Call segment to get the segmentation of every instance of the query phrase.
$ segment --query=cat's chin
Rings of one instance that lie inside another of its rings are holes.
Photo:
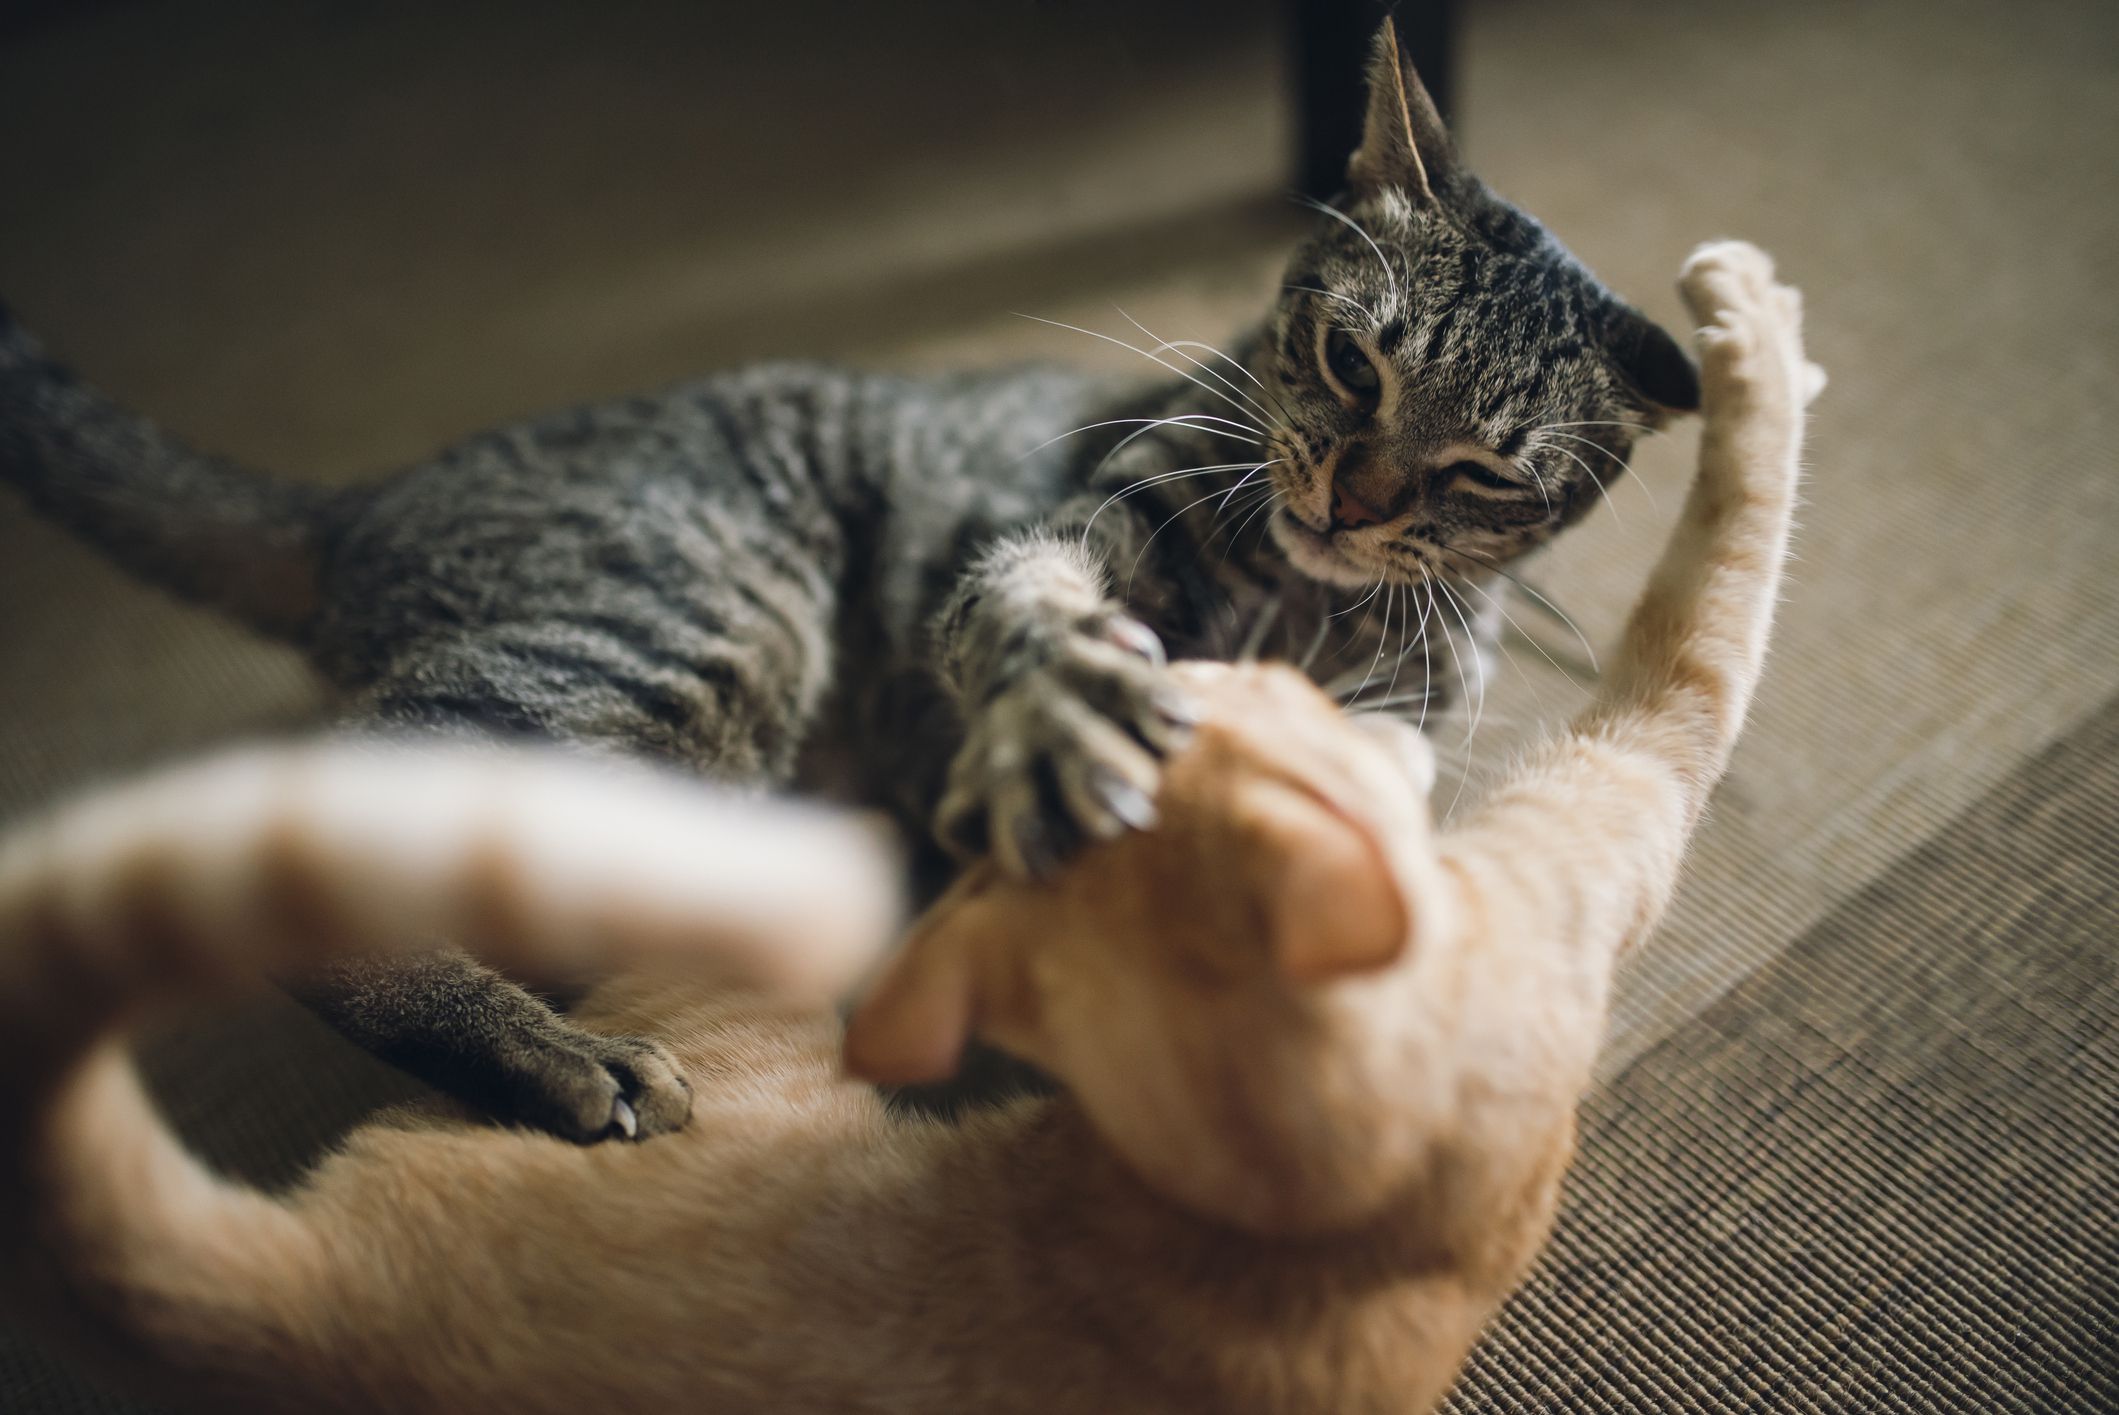
[[[1276,510],[1271,521],[1271,534],[1294,567],[1313,580],[1345,588],[1366,589],[1375,584],[1378,573],[1359,564],[1333,544],[1328,537],[1308,528],[1284,510]]]

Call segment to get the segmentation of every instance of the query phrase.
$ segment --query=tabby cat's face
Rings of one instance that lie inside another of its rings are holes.
[[[1264,454],[1279,497],[1270,533],[1297,568],[1315,579],[1352,587],[1422,580],[1423,574],[1472,572],[1531,550],[1587,510],[1622,470],[1639,433],[1698,403],[1695,373],[1675,341],[1605,289],[1533,220],[1497,198],[1460,167],[1424,93],[1392,46],[1378,46],[1368,131],[1350,167],[1351,192],[1320,215],[1316,232],[1295,254],[1258,363],[1277,421]]]

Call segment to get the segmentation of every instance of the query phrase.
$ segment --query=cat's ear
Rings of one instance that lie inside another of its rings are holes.
[[[1269,885],[1269,930],[1274,956],[1285,977],[1303,984],[1379,969],[1396,961],[1410,945],[1414,921],[1407,897],[1371,826],[1334,811],[1321,826],[1313,812],[1299,829],[1282,837],[1281,868]]]
[[[1358,192],[1397,187],[1421,201],[1432,201],[1452,183],[1458,163],[1439,114],[1398,37],[1394,22],[1386,17],[1373,42],[1368,78],[1368,105],[1361,143],[1349,160],[1348,181]]]
[[[932,908],[868,991],[847,1022],[842,1059],[847,1074],[879,1084],[912,1084],[946,1079],[955,1073],[974,1021],[976,972],[973,947],[986,912],[973,892],[974,881],[968,878]]]
[[[1619,304],[1608,317],[1602,341],[1607,354],[1616,370],[1651,412],[1688,413],[1697,411],[1702,397],[1698,370],[1675,337],[1632,307]]]

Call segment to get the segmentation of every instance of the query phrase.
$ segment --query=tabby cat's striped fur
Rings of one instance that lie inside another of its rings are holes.
[[[275,482],[191,451],[72,379],[0,314],[0,476],[140,575],[300,644],[342,698],[349,723],[551,739],[676,763],[731,782],[828,790],[888,806],[924,838],[930,819],[960,855],[989,846],[1012,872],[1043,873],[1078,847],[1149,820],[1160,757],[1183,737],[1190,710],[1163,657],[1231,657],[1248,643],[1295,659],[1346,695],[1404,683],[1403,706],[1478,675],[1494,571],[1581,515],[1618,471],[1636,433],[1698,395],[1691,367],[1668,337],[1606,291],[1538,226],[1464,172],[1387,25],[1375,50],[1370,121],[1344,197],[1293,256],[1282,298],[1227,354],[1139,339],[1171,381],[1139,388],[1049,369],[917,381],[800,365],[759,367],[484,433],[381,483],[329,494]],[[649,1135],[682,1124],[688,1101],[660,1048],[585,1035],[460,953],[337,969],[305,992],[340,1029],[381,1055],[501,1114],[584,1140],[611,1134],[622,1101]]]

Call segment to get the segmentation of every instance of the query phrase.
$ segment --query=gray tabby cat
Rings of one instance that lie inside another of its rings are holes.
[[[1539,226],[1465,172],[1387,24],[1375,45],[1366,133],[1349,166],[1350,189],[1293,255],[1282,298],[1228,353],[1144,336],[1168,380],[1139,388],[1048,368],[918,381],[801,365],[761,366],[485,433],[381,482],[335,493],[274,481],[193,451],[74,380],[0,315],[0,472],[42,510],[153,583],[300,646],[340,696],[347,725],[533,737],[662,760],[735,782],[833,792],[885,806],[960,852],[990,845],[1008,870],[1049,871],[1080,844],[1150,822],[1160,756],[1185,733],[1189,714],[1164,658],[1287,654],[1351,701],[1424,710],[1451,679],[1475,690],[1494,575],[1587,512],[1643,430],[1698,403],[1695,371],[1671,338],[1607,291]],[[463,954],[441,949],[416,962],[348,966],[297,989],[326,1019],[377,1055],[494,1114],[582,1141],[671,1131],[690,1114],[687,1084],[658,1045],[590,1034]]]

